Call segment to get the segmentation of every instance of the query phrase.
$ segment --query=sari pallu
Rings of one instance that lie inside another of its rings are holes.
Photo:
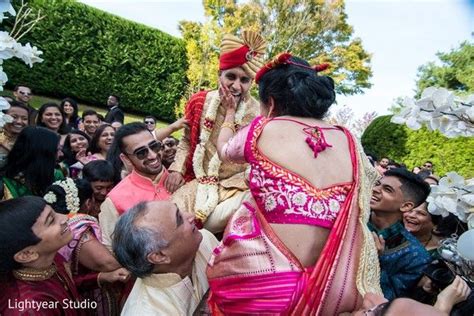
[[[336,315],[343,312],[351,312],[361,307],[363,295],[369,292],[380,294],[378,261],[374,243],[366,225],[369,215],[370,186],[376,177],[376,171],[360,158],[359,151],[351,135],[350,147],[353,164],[354,183],[328,237],[327,241],[315,265],[311,267],[302,267],[297,259],[278,238],[254,202],[245,203],[232,217],[226,229],[222,242],[215,250],[209,264],[207,272],[211,291],[209,302],[212,313],[229,315],[244,314],[317,315]]]

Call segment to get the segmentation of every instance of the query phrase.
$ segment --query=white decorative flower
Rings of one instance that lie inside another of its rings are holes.
[[[465,182],[464,178],[455,172],[448,172],[445,177],[441,178],[439,181],[438,189],[441,190],[445,191],[455,186],[464,186]]]
[[[265,199],[265,210],[269,212],[273,211],[276,208],[277,204],[276,200],[275,199],[272,195],[268,195]]]
[[[474,213],[471,213],[467,219],[468,227],[468,229],[474,229]]]
[[[39,57],[42,53],[42,51],[38,50],[36,46],[31,47],[31,46],[28,42],[26,45],[22,45],[18,42],[15,48],[17,52],[16,56],[21,59],[32,68],[33,64],[34,63],[43,61],[43,59]]]
[[[0,97],[0,128],[1,128],[7,123],[9,123],[13,121],[13,119],[10,115],[4,114],[2,110],[5,110],[9,108],[10,106],[10,105],[6,99],[2,97]]]
[[[10,104],[9,103],[4,97],[0,97],[0,111],[2,110],[6,110],[10,108]]]
[[[403,103],[404,107],[400,113],[392,116],[391,122],[397,124],[405,124],[411,129],[418,130],[422,125],[426,125],[430,130],[437,130],[447,137],[470,136],[474,136],[474,111],[473,107],[474,99],[474,95],[471,95],[464,99],[457,97],[451,92],[443,88],[439,88],[429,87],[423,91],[420,99],[416,101],[406,97]]]
[[[292,201],[295,205],[300,206],[304,206],[306,203],[307,199],[306,195],[302,192],[297,192],[299,193],[294,194],[292,198]]]
[[[54,192],[49,191],[47,194],[45,194],[43,198],[47,203],[52,204],[57,202],[57,198]]]
[[[0,13],[4,13],[6,12],[15,17],[16,13],[10,1],[2,0],[4,1],[0,1]],[[1,24],[1,19],[0,22]]]
[[[464,180],[464,178],[455,172],[449,172],[446,176],[440,179],[438,186],[433,186],[430,195],[427,200],[428,204],[428,211],[433,214],[437,215],[448,216],[450,213],[455,215],[462,221],[467,221],[470,216],[474,211],[474,179]]]
[[[3,87],[6,83],[8,80],[7,74],[3,71],[3,67],[0,66],[0,91],[3,91]]]
[[[10,35],[9,33],[4,31],[0,31],[0,59],[3,60],[8,59],[14,57],[16,52],[15,47],[17,43]]]

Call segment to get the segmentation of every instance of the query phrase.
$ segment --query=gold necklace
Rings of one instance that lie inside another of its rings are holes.
[[[57,271],[55,266],[54,264],[49,267],[44,269],[27,268],[23,268],[16,270],[14,270],[13,273],[14,277],[20,280],[27,281],[43,281],[48,279],[52,277],[56,272]]]

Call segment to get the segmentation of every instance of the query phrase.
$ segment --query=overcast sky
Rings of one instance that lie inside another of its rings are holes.
[[[361,38],[365,49],[372,54],[373,86],[362,95],[345,97],[337,96],[338,105],[347,104],[360,116],[366,112],[376,111],[380,114],[385,114],[395,98],[399,96],[412,96],[415,85],[417,67],[427,62],[436,60],[436,51],[446,52],[459,46],[462,41],[473,41],[474,21],[474,0],[441,0],[421,1],[410,0],[374,1],[353,0],[345,2],[348,21],[354,28],[356,36]],[[172,1],[150,0],[79,0],[82,2],[113,14],[157,28],[175,36],[180,36],[177,26],[179,20],[205,21],[202,0],[176,0]]]

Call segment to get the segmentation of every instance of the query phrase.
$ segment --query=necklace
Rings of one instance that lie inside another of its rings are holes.
[[[14,270],[13,273],[14,277],[20,280],[27,281],[43,281],[48,279],[52,277],[56,272],[56,268],[54,264],[49,267],[44,269],[27,268],[23,268],[16,270]]]

